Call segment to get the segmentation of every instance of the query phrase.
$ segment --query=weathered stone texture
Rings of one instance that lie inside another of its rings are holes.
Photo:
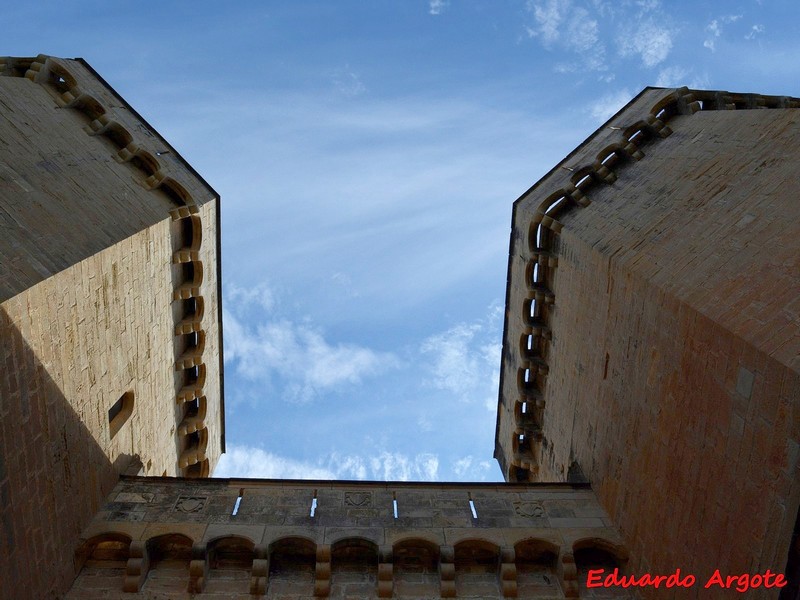
[[[81,62],[39,57],[35,59],[0,59],[0,140],[10,148],[0,161],[0,444],[0,592],[24,589],[30,598],[54,597],[68,590],[75,573],[70,560],[80,533],[124,470],[149,474],[201,474],[201,460],[209,471],[221,452],[222,421],[217,267],[217,203],[213,191],[193,173],[180,157]],[[210,365],[201,392],[208,403],[205,422],[178,400],[188,370],[204,361]],[[179,331],[185,310],[180,298],[202,298],[204,307],[185,324],[189,332]],[[215,434],[205,441],[198,432],[209,423]],[[108,575],[97,573],[93,585],[98,588]],[[109,409],[121,406],[113,425]]]
[[[555,484],[523,485],[370,483],[233,480],[192,481],[176,479],[128,477],[119,483],[84,534],[79,556],[84,565],[67,598],[183,597],[245,597],[247,593],[284,600],[317,596],[336,598],[406,597],[420,599],[456,596],[479,598],[515,597],[519,585],[527,592],[523,597],[556,598],[578,593],[574,554],[590,546],[621,565],[628,559],[619,537],[587,485]],[[127,556],[127,576],[120,581],[119,557]],[[102,579],[118,586],[96,593]],[[108,544],[118,544],[119,553],[109,557]],[[472,498],[478,517],[474,518],[468,501]],[[392,499],[397,499],[398,517],[394,516]],[[316,497],[314,516],[309,513]],[[240,497],[236,516],[232,513]],[[581,570],[592,565],[579,563]]]
[[[691,100],[667,90],[649,90],[562,164],[575,170],[558,168],[528,193],[516,206],[515,243],[521,257],[512,259],[498,453],[513,479],[515,404],[522,391],[537,408],[538,441],[527,455],[535,478],[567,479],[572,471],[587,477],[630,546],[632,572],[672,572],[678,566],[705,578],[718,568],[728,573],[783,571],[800,498],[797,473],[800,436],[800,237],[800,205],[792,198],[799,186],[795,167],[783,155],[800,144],[800,111],[792,107],[755,110],[702,110],[691,115]],[[542,233],[557,264],[544,269],[541,287],[552,294],[551,302],[541,302],[542,323],[548,327],[539,370],[528,389],[516,377],[533,363],[520,350],[520,338],[532,329],[524,299],[531,296],[525,259],[536,245],[529,227],[538,204],[561,186],[587,205],[554,212],[558,222]],[[685,114],[669,114],[672,133],[662,139],[655,133],[613,157],[604,173],[599,166],[615,136],[630,135],[640,112],[677,96]],[[588,174],[594,182],[612,171],[617,175],[582,187],[573,184]],[[698,596],[706,591],[697,586],[683,595]],[[596,160],[594,172],[578,168]],[[572,188],[558,181],[571,178]]]
[[[82,62],[41,57],[37,59],[0,59],[0,74],[4,74],[0,88],[0,147],[4,148],[0,162],[0,222],[3,226],[3,242],[0,246],[0,301],[4,301],[52,275],[162,220],[175,205],[164,191],[153,186],[149,173],[154,169],[180,180],[180,184],[200,206],[212,201],[215,193],[197,179],[166,142],[147,126],[110,90],[99,82]],[[83,95],[77,103],[66,105],[62,97],[70,86],[63,80],[66,76]],[[120,145],[139,148],[139,156],[126,162],[119,159]],[[32,64],[43,65],[38,71],[29,70]],[[11,76],[15,64],[20,72]]]

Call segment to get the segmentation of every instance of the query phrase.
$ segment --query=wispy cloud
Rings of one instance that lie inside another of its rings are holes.
[[[592,104],[590,111],[592,117],[599,122],[604,122],[612,116],[632,98],[631,92],[627,89],[622,89],[615,92],[610,93],[603,96],[596,102]]]
[[[675,30],[668,15],[664,13],[658,0],[648,0],[630,3],[622,10],[608,3],[595,1],[585,2],[578,0],[528,0],[526,7],[532,19],[526,30],[529,37],[538,39],[546,49],[559,51],[562,58],[554,67],[557,72],[568,73],[578,73],[582,71],[609,72],[619,58],[638,57],[645,68],[652,68],[665,60],[672,50]],[[605,40],[616,38],[618,51],[617,55],[607,51]],[[600,79],[608,82],[612,78],[605,76]]]
[[[574,58],[563,61],[556,65],[556,71],[571,72],[585,69],[590,70],[606,70],[605,57],[605,47],[600,38],[598,20],[585,8],[575,4],[570,0],[528,0],[527,9],[533,17],[533,22],[525,28],[529,37],[539,39],[544,47],[548,49],[559,50],[568,56],[572,55]]]
[[[496,402],[496,391],[499,380],[499,368],[501,347],[500,338],[500,319],[503,309],[497,304],[493,304],[485,318],[473,323],[460,323],[441,333],[430,336],[421,343],[420,352],[425,357],[431,377],[429,383],[439,389],[449,391],[465,402],[484,401],[492,410]]]
[[[619,38],[620,55],[624,57],[638,56],[645,67],[650,68],[659,64],[665,60],[671,51],[673,44],[672,38],[674,33],[668,28],[657,24],[652,20],[638,22],[628,31]]]
[[[673,65],[665,68],[660,71],[657,79],[655,85],[659,87],[674,87],[687,86],[693,89],[703,89],[709,87],[709,82],[707,76],[695,74],[692,69],[686,69],[682,67]]]
[[[544,45],[547,47],[554,45],[560,38],[560,32],[562,25],[566,18],[570,5],[570,0],[547,0],[540,2],[529,0],[527,4],[528,10],[532,12],[535,22],[533,26],[527,28],[528,34],[532,37],[539,37]]]
[[[449,0],[429,0],[429,13],[432,15],[439,15],[447,8],[449,4]]]
[[[468,455],[456,460],[453,465],[453,472],[460,478],[469,478],[470,480],[479,481],[485,480],[486,476],[491,470],[492,466],[491,462],[487,460],[475,460],[472,455]]]
[[[274,295],[266,286],[257,286],[252,289],[233,287],[226,297],[226,308],[223,312],[225,344],[225,362],[235,368],[236,372],[247,380],[263,382],[271,386],[274,379],[280,378],[285,399],[304,402],[344,385],[361,383],[362,379],[396,367],[400,363],[393,354],[379,352],[354,344],[328,342],[320,329],[309,322],[298,322],[277,316],[273,313]]]
[[[422,481],[437,481],[439,464],[438,457],[432,454],[420,454],[410,457],[400,453],[384,452],[370,458],[369,463],[371,472],[376,479],[388,481],[398,480],[403,481],[417,480]]]
[[[243,445],[229,445],[228,449],[220,459],[213,477],[228,478],[316,479],[336,480],[341,479],[394,481],[437,481],[439,474],[439,460],[436,455],[428,453],[409,455],[399,452],[378,451],[368,455],[345,455],[334,453],[321,460],[315,462],[292,459],[255,447]]]
[[[757,24],[752,26],[750,30],[744,37],[746,40],[750,40],[754,39],[765,31],[765,28],[763,24]]]
[[[743,16],[740,14],[738,15],[726,15],[713,20],[705,27],[706,37],[703,43],[703,46],[714,52],[716,51],[716,45],[723,32],[724,25],[738,21]]]
[[[337,91],[345,96],[354,97],[362,94],[366,91],[366,87],[361,80],[360,76],[347,65],[334,71],[331,75],[331,79]]]
[[[222,455],[214,472],[213,477],[229,478],[233,477],[250,478],[295,479],[336,479],[335,473],[327,469],[319,467],[309,463],[281,456],[253,447],[229,444],[226,453]]]

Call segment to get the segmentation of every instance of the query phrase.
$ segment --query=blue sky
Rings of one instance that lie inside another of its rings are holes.
[[[693,87],[800,96],[800,6],[796,1],[688,2],[573,0],[344,0],[295,2],[41,2],[3,8],[3,54],[81,56],[164,135],[222,196],[227,453],[216,470],[216,476],[437,480],[501,480],[501,473],[492,457],[511,202],[646,85]]]

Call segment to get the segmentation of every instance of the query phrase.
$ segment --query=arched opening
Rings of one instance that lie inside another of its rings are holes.
[[[126,564],[130,554],[130,548],[131,538],[125,534],[117,533],[107,533],[89,539],[82,545],[76,553],[76,565],[80,570],[72,586],[74,597],[85,597],[93,589],[121,590],[124,582]]]
[[[499,583],[499,549],[495,544],[482,540],[466,540],[455,545],[454,550],[455,576],[455,583],[457,598],[496,598],[503,597]]]
[[[179,534],[166,534],[148,540],[147,547],[150,567],[146,578],[142,587],[142,591],[152,590],[165,594],[171,593],[177,595],[185,593],[188,587],[189,577],[189,568],[191,557],[192,540],[186,536]]]
[[[438,566],[439,560],[439,547],[435,544],[426,540],[418,539],[410,539],[396,543],[393,548],[393,559],[394,593],[395,597],[425,600],[440,597],[440,578]]]
[[[378,553],[377,545],[370,541],[362,538],[348,538],[334,543],[331,550],[331,597],[351,597],[369,598],[375,596],[377,587]]]
[[[316,558],[316,545],[313,541],[303,538],[293,537],[276,540],[270,547],[269,575],[268,579],[267,598],[283,598],[293,594],[299,597],[313,597],[314,589]]]
[[[574,555],[578,576],[578,584],[581,598],[631,598],[636,597],[635,587],[627,589],[620,587],[587,587],[587,581],[590,571],[602,571],[599,575],[603,578],[618,568],[620,573],[624,572],[625,557],[614,544],[598,538],[577,541],[574,545]]]
[[[177,206],[184,206],[193,203],[191,196],[184,187],[172,178],[165,178],[159,187],[159,190],[163,193]]]
[[[254,543],[249,539],[237,536],[230,536],[217,539],[209,543],[207,547],[207,556],[209,572],[204,592],[208,593],[221,592],[230,594],[239,593],[248,594],[254,555]]]
[[[515,546],[515,562],[517,570],[517,586],[519,597],[527,598],[550,597],[555,598],[564,597],[558,574],[558,563],[559,549],[555,544],[542,540],[530,539],[519,542]]]

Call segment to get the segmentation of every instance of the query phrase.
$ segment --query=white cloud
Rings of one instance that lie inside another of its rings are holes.
[[[575,54],[577,59],[559,63],[555,67],[556,72],[575,72],[583,70],[606,70],[605,57],[605,48],[600,39],[599,23],[586,8],[574,5],[571,0],[529,0],[527,4],[528,11],[533,14],[533,24],[526,28],[529,37],[538,38],[546,49],[558,48],[568,55]]]
[[[335,87],[342,95],[352,97],[358,96],[366,91],[366,87],[362,82],[359,75],[352,70],[348,65],[343,66],[345,67],[336,70],[332,73],[331,78]]]
[[[438,457],[432,454],[419,454],[411,458],[401,453],[394,453],[383,451],[378,455],[370,458],[369,462],[372,474],[375,479],[387,481],[435,481],[438,477]]]
[[[502,310],[498,304],[493,304],[489,309],[487,317],[471,324],[461,323],[454,326],[442,333],[431,336],[424,340],[420,346],[421,355],[430,356],[428,368],[432,376],[428,383],[439,389],[448,391],[458,396],[460,400],[470,402],[490,397],[493,409],[496,402],[496,386],[499,381],[500,345],[500,331],[499,320]]]
[[[655,85],[659,87],[677,87],[686,86],[692,89],[704,89],[709,87],[709,81],[707,76],[693,74],[693,71],[679,66],[671,66],[661,70],[656,81]]]
[[[442,13],[446,9],[449,4],[448,0],[430,0],[429,5],[429,13],[432,15],[438,15]]]
[[[664,26],[658,25],[651,21],[637,23],[634,28],[619,38],[620,55],[625,57],[638,55],[645,67],[651,68],[664,61],[668,56],[673,44],[672,40],[673,32]]]
[[[632,97],[631,92],[627,89],[623,89],[605,95],[592,105],[590,112],[591,116],[599,122],[603,122],[612,116],[628,102]]]
[[[214,472],[213,477],[230,478],[234,477],[249,478],[298,479],[335,479],[335,473],[327,469],[318,467],[311,464],[277,455],[258,448],[229,444],[226,453],[222,455]]]
[[[270,311],[274,308],[276,300],[275,293],[266,283],[262,283],[250,288],[243,288],[234,284],[226,285],[225,290],[225,297],[226,303],[231,303],[241,305],[250,305],[257,304],[266,311]]]
[[[716,48],[716,42],[717,38],[721,35],[721,29],[717,20],[716,19],[711,21],[706,27],[705,30],[708,34],[703,44],[703,46],[709,49],[714,52]]]
[[[213,476],[221,478],[317,479],[334,480],[339,479],[397,481],[436,481],[438,477],[439,460],[435,454],[423,453],[411,456],[398,452],[381,451],[369,456],[331,454],[324,460],[313,462],[292,459],[252,446],[229,444],[227,451],[221,457]]]
[[[661,69],[655,84],[658,87],[679,87],[685,84],[688,74],[687,70],[678,66],[672,66]]]
[[[527,4],[528,10],[532,12],[535,20],[535,26],[526,28],[530,37],[539,37],[544,45],[548,47],[560,39],[560,28],[569,10],[571,4],[570,0],[546,0],[543,2],[537,2],[533,0],[529,0]]]
[[[723,25],[735,22],[742,18],[742,14],[738,15],[729,15],[723,16],[717,19],[714,19],[705,27],[706,37],[702,45],[715,53],[716,47],[716,43],[722,34],[723,30]]]
[[[754,39],[758,35],[764,33],[765,29],[764,24],[757,24],[752,26],[750,31],[744,36],[746,40],[750,40]]]
[[[487,460],[476,460],[470,455],[457,459],[453,464],[453,472],[461,479],[467,478],[474,481],[480,481],[485,480],[487,474],[491,468],[491,463]]]
[[[255,305],[274,307],[274,297],[268,290],[257,287],[250,290],[233,287],[226,297],[226,307],[223,311],[225,354],[225,362],[233,366],[238,374],[249,380],[271,384],[275,378],[281,378],[283,392],[288,400],[306,402],[324,392],[333,390],[345,385],[361,383],[362,379],[397,367],[399,362],[393,354],[374,351],[354,344],[327,342],[322,332],[309,323],[299,323],[271,315],[269,310],[249,311]],[[259,315],[255,318],[243,318],[244,313]]]

